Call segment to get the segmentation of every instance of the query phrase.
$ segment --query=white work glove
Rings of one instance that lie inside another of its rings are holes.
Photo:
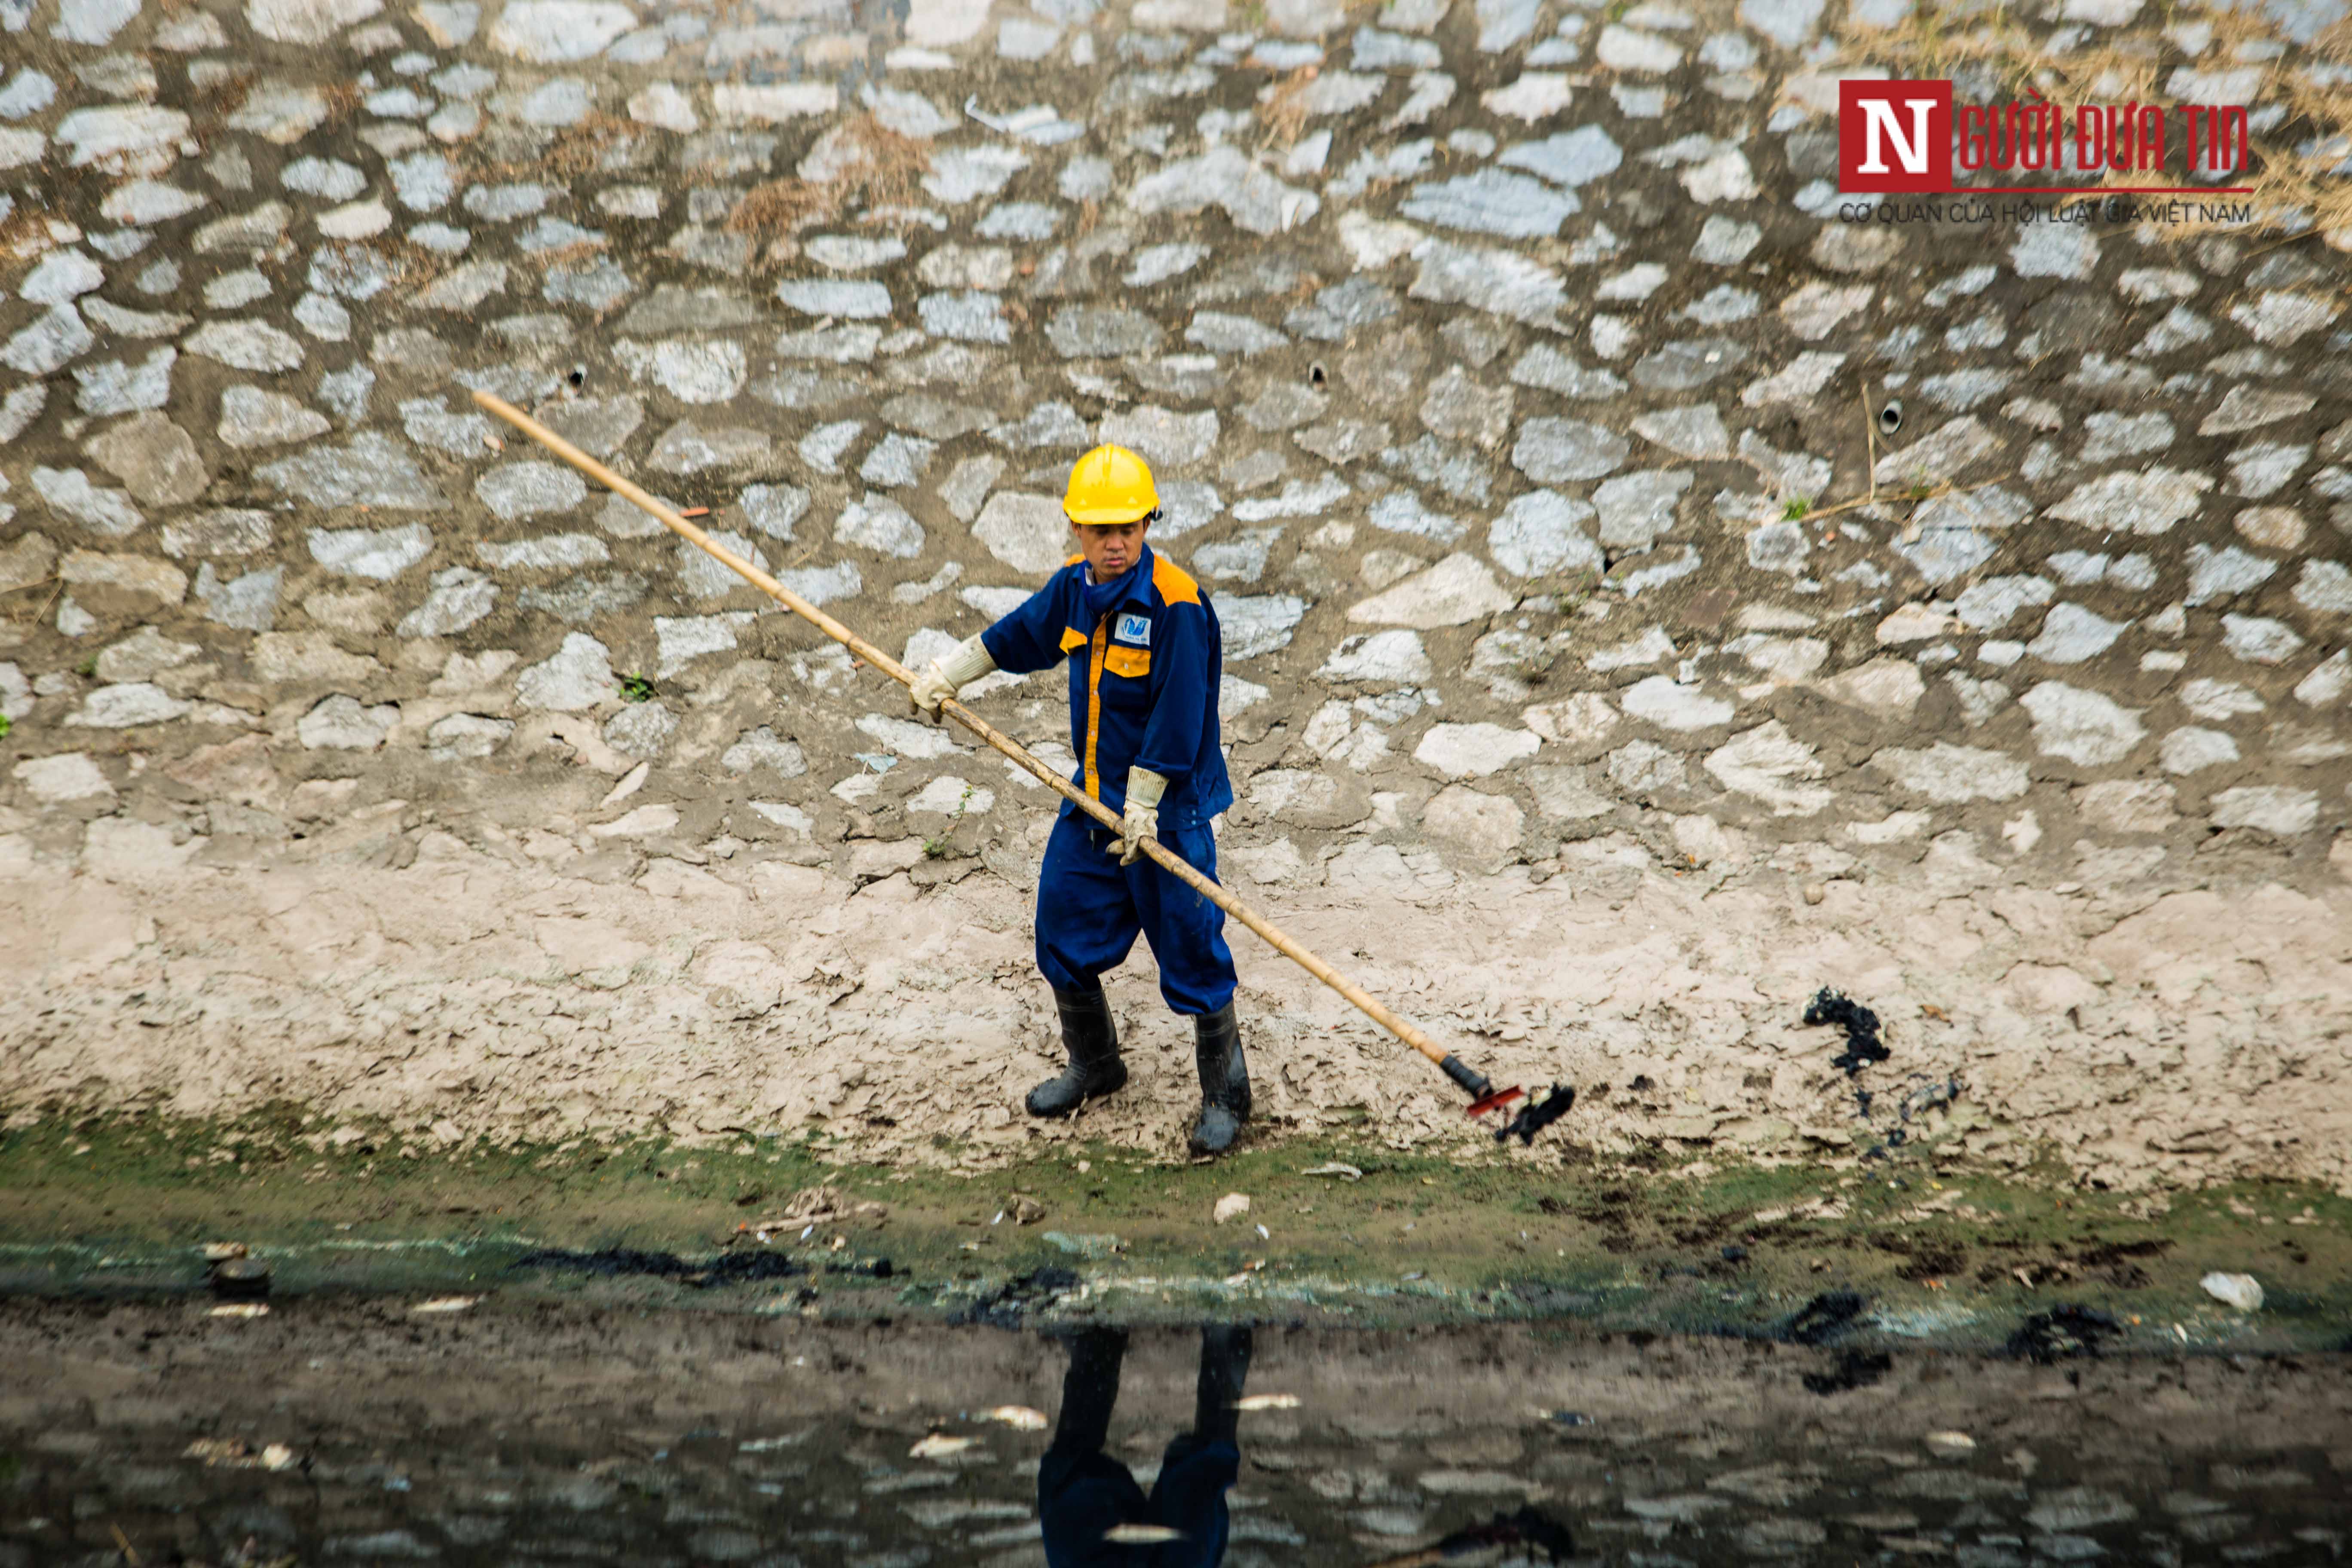
[[[1121,865],[1132,864],[1141,854],[1142,842],[1158,837],[1157,811],[1169,780],[1152,771],[1138,766],[1129,769],[1126,784],[1124,814],[1120,843],[1112,853],[1118,853]]]
[[[960,688],[994,671],[998,668],[978,635],[974,635],[949,654],[932,661],[929,667],[916,675],[908,689],[909,701],[916,710],[936,719],[944,700],[953,697]]]

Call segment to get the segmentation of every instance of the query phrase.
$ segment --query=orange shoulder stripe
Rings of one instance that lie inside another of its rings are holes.
[[[1189,603],[1197,605],[1201,603],[1199,585],[1192,576],[1164,555],[1154,552],[1153,586],[1169,605]]]

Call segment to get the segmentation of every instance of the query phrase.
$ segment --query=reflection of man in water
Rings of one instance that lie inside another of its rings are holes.
[[[1039,1510],[1048,1568],[1215,1568],[1224,1556],[1229,1529],[1225,1495],[1238,1473],[1237,1410],[1252,1351],[1248,1327],[1204,1326],[1192,1428],[1171,1440],[1148,1500],[1125,1464],[1103,1453],[1128,1338],[1121,1330],[1088,1329],[1075,1334],[1055,1435],[1039,1469]],[[1121,1525],[1152,1527],[1178,1532],[1171,1540],[1123,1542],[1107,1538]]]

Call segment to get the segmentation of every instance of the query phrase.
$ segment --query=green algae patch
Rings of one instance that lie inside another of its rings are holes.
[[[809,1142],[743,1136],[688,1146],[666,1141],[447,1146],[288,1109],[218,1124],[147,1115],[18,1125],[0,1137],[0,1289],[56,1296],[206,1293],[205,1245],[234,1242],[268,1264],[273,1303],[323,1294],[520,1294],[822,1318],[1182,1321],[1222,1315],[1381,1325],[1552,1318],[1610,1330],[1788,1337],[1810,1302],[1850,1297],[1862,1303],[1843,1331],[1864,1342],[2004,1348],[2037,1313],[2075,1308],[2112,1318],[2118,1347],[2245,1350],[2334,1348],[2352,1339],[2352,1202],[2305,1184],[2252,1183],[2166,1195],[2109,1194],[1965,1168],[1926,1149],[1871,1161],[1767,1164],[1682,1160],[1660,1151],[1613,1162],[1566,1142],[1548,1160],[1472,1163],[1330,1137],[1191,1163],[1100,1146],[983,1172],[835,1163]],[[2267,1295],[2261,1312],[2233,1311],[2200,1289],[2207,1271],[2254,1274]]]

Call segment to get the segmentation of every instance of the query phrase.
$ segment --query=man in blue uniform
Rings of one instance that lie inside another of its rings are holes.
[[[1055,994],[1068,1067],[1026,1097],[1033,1116],[1062,1116],[1127,1081],[1100,974],[1123,962],[1140,931],[1160,964],[1162,995],[1175,1013],[1194,1018],[1202,1107],[1190,1142],[1196,1153],[1229,1149],[1250,1113],[1250,1090],[1232,1002],[1236,981],[1220,909],[1141,856],[1140,843],[1150,837],[1209,877],[1216,876],[1211,819],[1234,801],[1219,739],[1220,629],[1212,603],[1191,575],[1148,548],[1144,535],[1160,510],[1150,469],[1134,452],[1107,445],[1086,454],[1072,470],[1065,506],[1078,552],[1024,605],[916,676],[909,692],[918,708],[935,715],[942,700],[993,669],[1029,674],[1068,659],[1072,747],[1080,763],[1072,784],[1123,816],[1121,831],[1104,829],[1066,800],[1044,856],[1035,925],[1037,963]]]

